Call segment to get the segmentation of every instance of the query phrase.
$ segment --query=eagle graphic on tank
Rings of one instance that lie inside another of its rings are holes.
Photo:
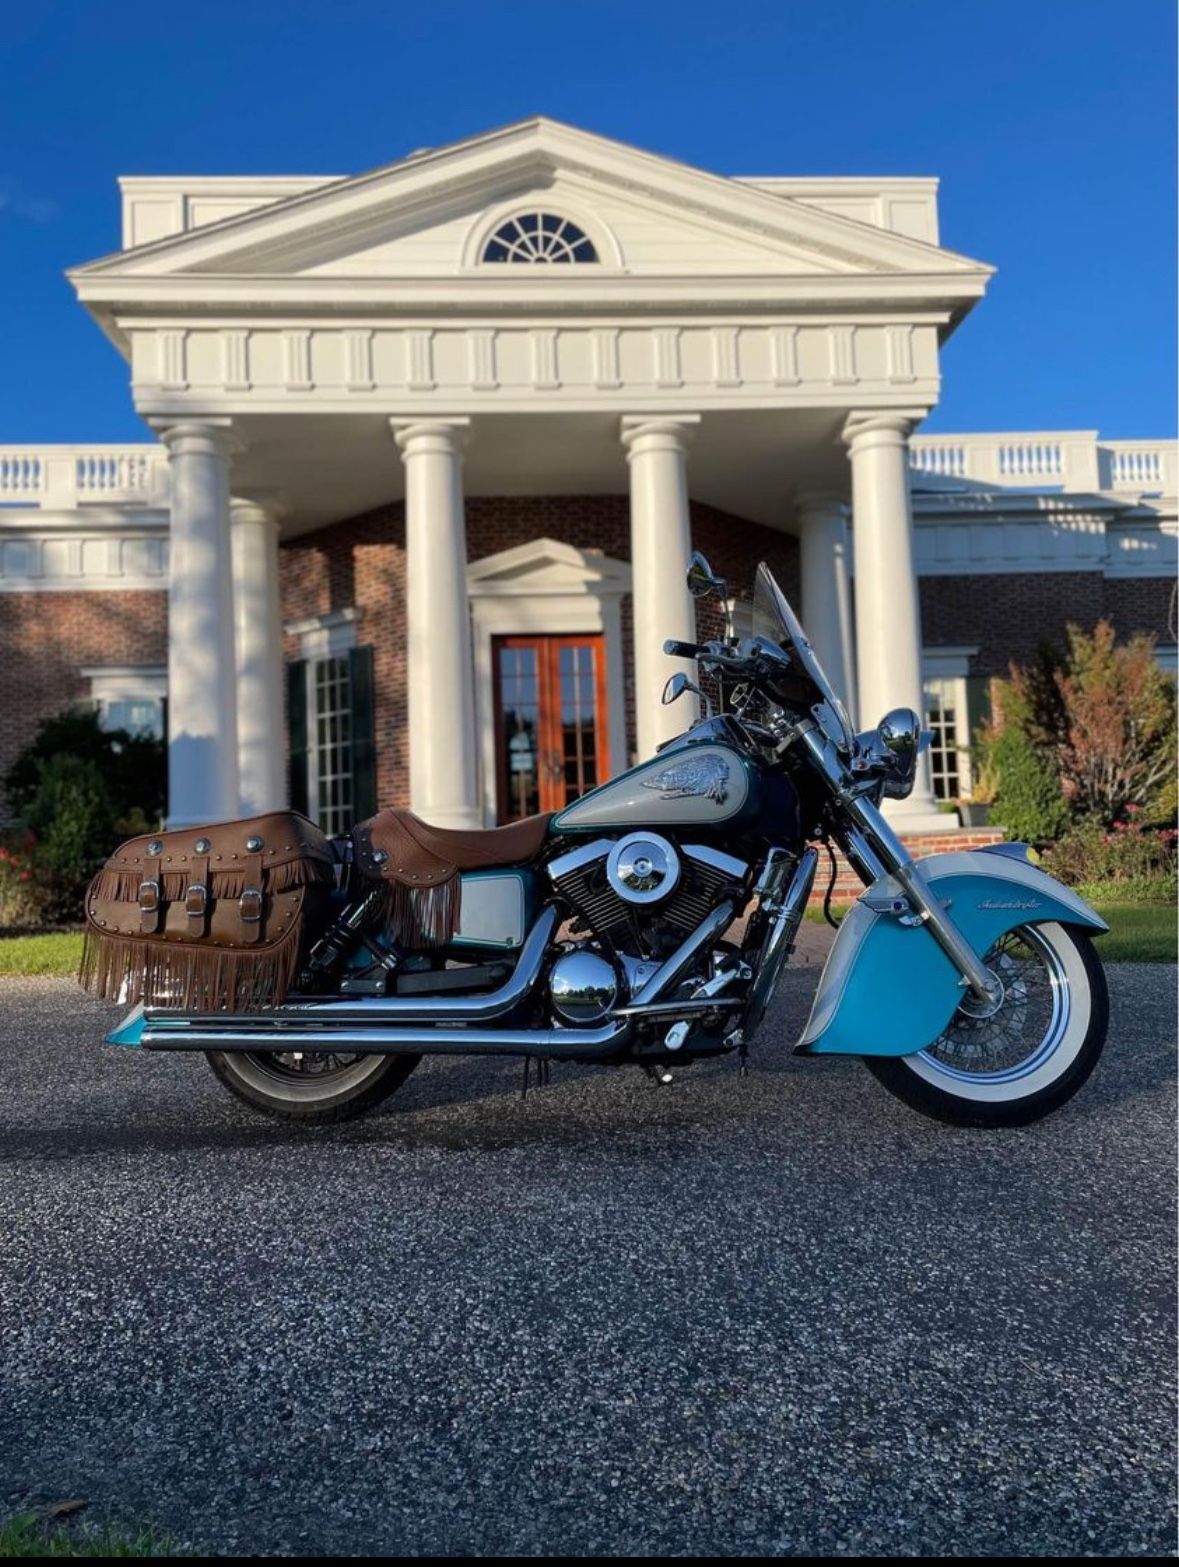
[[[730,769],[727,760],[720,754],[712,753],[698,758],[685,758],[665,768],[651,778],[642,780],[642,787],[659,791],[662,798],[668,800],[701,795],[722,805],[727,798]]]
[[[552,824],[556,832],[645,826],[671,828],[680,825],[728,822],[742,813],[750,802],[750,774],[741,757],[725,744],[679,745],[586,794],[562,811]]]

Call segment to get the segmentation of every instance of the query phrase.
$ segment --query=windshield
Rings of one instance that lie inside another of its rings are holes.
[[[799,671],[807,676],[815,689],[818,704],[826,704],[837,731],[830,736],[850,751],[854,746],[854,735],[850,721],[839,694],[833,688],[791,606],[764,562],[757,569],[753,607],[753,635],[764,637],[780,646],[790,655]]]

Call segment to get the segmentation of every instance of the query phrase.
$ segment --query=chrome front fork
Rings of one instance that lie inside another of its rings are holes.
[[[961,976],[963,985],[981,1002],[991,1005],[1001,997],[1001,984],[968,944],[944,906],[932,893],[909,852],[876,805],[864,797],[841,801],[847,822],[846,841],[841,845],[857,872],[869,882],[890,873],[901,886],[911,911],[908,917],[914,923],[925,924]]]
[[[942,904],[933,896],[914,860],[875,804],[864,795],[857,793],[831,741],[817,725],[807,721],[796,728],[786,743],[802,742],[819,772],[826,778],[840,816],[840,830],[836,835],[850,863],[867,885],[890,873],[902,887],[908,908],[895,911],[899,917],[926,925],[961,977],[961,982],[980,1002],[992,1008],[1002,995],[1001,984],[973,951]]]

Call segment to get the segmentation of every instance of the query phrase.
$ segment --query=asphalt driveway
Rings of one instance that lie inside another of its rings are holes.
[[[728,1061],[691,1069],[665,1090],[636,1074],[554,1068],[553,1084],[520,1102],[515,1065],[434,1062],[381,1111],[343,1128],[300,1132],[255,1117],[221,1090],[202,1060],[142,1056],[97,1044],[113,1012],[60,981],[0,981],[0,1512],[49,1497],[87,1498],[90,1513],[154,1522],[191,1549],[229,1553],[1140,1555],[1174,1552],[1174,967],[1114,968],[1114,1021],[1106,1061],[1080,1097],[1048,1123],[1008,1134],[965,1133],[924,1121],[890,1099],[856,1062],[796,1063],[779,1040],[799,1024],[816,969],[793,973],[745,1080]]]

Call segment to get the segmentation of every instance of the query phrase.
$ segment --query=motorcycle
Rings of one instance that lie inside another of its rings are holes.
[[[333,841],[295,812],[138,838],[119,848],[89,889],[83,982],[100,995],[137,1003],[107,1042],[155,1051],[203,1051],[220,1082],[255,1109],[312,1123],[352,1118],[395,1092],[425,1055],[514,1055],[544,1074],[552,1061],[640,1066],[662,1081],[681,1063],[733,1053],[743,1058],[766,1014],[816,882],[821,847],[838,848],[866,888],[841,921],[796,1052],[802,1058],[857,1055],[885,1088],[915,1110],[956,1126],[1026,1125],[1068,1101],[1095,1067],[1108,1029],[1108,990],[1091,938],[1108,927],[1088,905],[1037,867],[1027,845],[1012,843],[913,860],[880,808],[912,792],[923,740],[918,713],[899,708],[857,734],[783,593],[764,564],[758,568],[750,636],[664,644],[667,654],[696,662],[700,683],[678,672],[666,683],[665,704],[693,693],[704,713],[653,757],[559,810],[481,832],[435,828],[405,810],[386,810]],[[693,556],[687,584],[696,598],[727,591],[702,556]]]

